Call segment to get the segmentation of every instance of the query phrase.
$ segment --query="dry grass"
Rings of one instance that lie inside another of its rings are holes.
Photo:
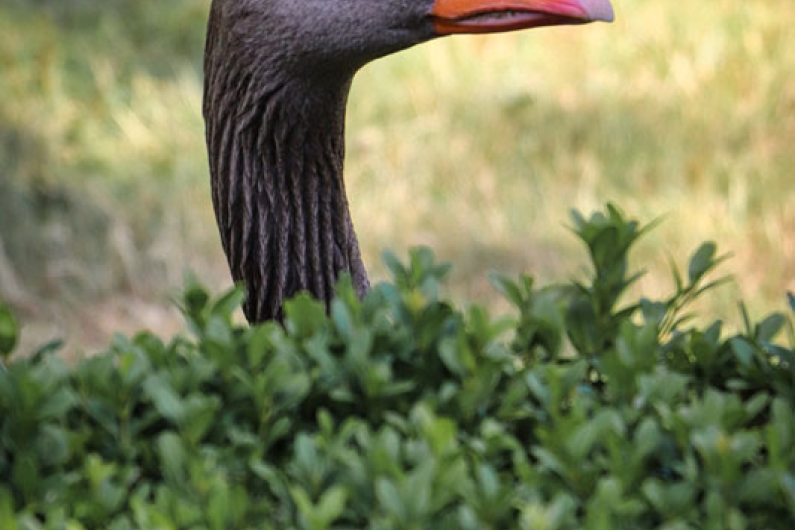
[[[711,299],[710,313],[736,321],[735,299],[744,298],[755,312],[783,307],[784,291],[795,290],[795,48],[791,43],[795,3],[763,0],[717,0],[686,3],[663,0],[616,0],[617,24],[532,31],[524,34],[444,39],[367,66],[355,82],[349,115],[348,188],[364,251],[376,277],[382,277],[377,255],[386,246],[400,253],[413,244],[428,244],[457,267],[450,287],[457,298],[500,305],[486,283],[486,271],[530,272],[547,281],[583,273],[585,260],[565,225],[570,207],[590,211],[611,200],[640,220],[665,219],[646,239],[637,258],[651,270],[638,287],[650,295],[669,290],[668,255],[680,262],[703,240],[712,239],[734,256],[723,269],[738,279]],[[73,335],[75,344],[104,343],[111,329],[150,326],[166,331],[176,326],[168,297],[188,267],[219,288],[228,281],[210,210],[199,103],[201,38],[207,0],[71,2],[10,0],[0,8],[0,238],[26,303],[18,303],[30,325],[28,340],[40,343],[48,333]]]

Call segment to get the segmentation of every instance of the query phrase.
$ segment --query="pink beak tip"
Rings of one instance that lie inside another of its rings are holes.
[[[609,0],[579,0],[582,6],[587,13],[590,19],[596,21],[613,22],[615,18],[613,8]]]

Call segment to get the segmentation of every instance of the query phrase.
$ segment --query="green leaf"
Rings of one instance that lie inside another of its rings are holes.
[[[397,488],[393,482],[385,478],[381,477],[376,480],[375,489],[376,497],[380,506],[388,513],[392,515],[398,521],[405,521],[407,517],[407,511]]]
[[[691,285],[697,283],[705,273],[709,271],[715,264],[715,257],[717,249],[715,242],[707,242],[702,244],[692,256],[688,268],[688,274]]]
[[[348,495],[345,488],[338,485],[324,492],[320,499],[316,509],[316,513],[325,528],[341,516],[344,511]]]
[[[71,455],[67,429],[56,425],[45,425],[42,428],[39,436],[36,441],[36,453],[43,463],[47,465],[60,465],[66,463]]]
[[[10,309],[0,301],[0,361],[7,360],[10,355],[13,351],[17,343],[19,334],[19,329],[16,321]]]
[[[308,494],[302,487],[297,486],[290,488],[290,492],[299,514],[307,521],[311,521],[314,514],[314,507]]]
[[[238,286],[227,292],[213,303],[211,311],[214,314],[220,315],[226,319],[230,319],[235,310],[241,307],[246,298],[246,290],[242,287]]]
[[[181,441],[178,435],[172,432],[166,432],[159,436],[157,440],[157,448],[160,461],[165,477],[174,484],[179,484],[185,479],[185,466],[187,457]]]
[[[746,367],[752,366],[755,355],[755,351],[752,345],[744,338],[735,338],[730,341],[732,349],[740,363]]]
[[[487,499],[491,499],[497,496],[500,490],[499,477],[492,466],[483,464],[477,467],[477,473],[478,483],[483,494]]]
[[[0,527],[4,530],[20,530],[16,519],[13,498],[11,492],[7,489],[5,485],[0,485]]]
[[[183,295],[184,307],[189,315],[195,315],[201,312],[207,305],[210,299],[210,296],[206,289],[196,282],[195,279],[187,278],[187,285]]]
[[[207,508],[207,514],[212,530],[225,530],[230,527],[229,522],[231,518],[231,513],[232,507],[230,503],[230,498],[228,486],[224,483],[220,483],[215,489],[210,496],[209,502]]]
[[[525,297],[516,282],[511,280],[505,276],[494,272],[488,274],[488,278],[493,287],[517,308],[522,308],[525,301]]]
[[[640,308],[646,323],[657,326],[661,326],[668,311],[668,304],[657,301],[652,301],[646,298],[642,298],[640,302]]]
[[[324,329],[328,319],[327,319],[325,307],[318,301],[314,299],[307,293],[302,293],[291,300],[286,302],[284,306],[285,318],[286,326],[291,335],[301,338],[308,337]]]
[[[181,431],[191,443],[196,444],[205,436],[217,418],[217,414],[221,406],[220,400],[214,396],[192,395],[184,400],[184,413],[180,428]]]
[[[151,399],[159,413],[164,417],[177,424],[180,422],[184,414],[184,408],[180,398],[164,377],[158,374],[152,374],[144,382],[143,387],[146,394]]]
[[[24,452],[15,456],[11,473],[11,483],[23,496],[26,502],[34,502],[38,494],[41,485],[39,461],[34,455],[28,452]]]
[[[388,250],[383,252],[382,256],[382,260],[392,275],[395,280],[395,283],[398,283],[396,279],[406,275],[406,270],[403,265],[400,261],[395,254]]]
[[[765,342],[772,341],[783,328],[787,321],[786,317],[780,313],[775,313],[770,315],[755,327],[755,338],[760,341]]]
[[[64,418],[68,412],[79,403],[79,399],[73,390],[67,387],[61,387],[45,398],[38,408],[37,413],[38,418],[42,420]]]
[[[591,303],[583,298],[570,303],[566,315],[566,320],[567,330],[572,343],[577,350],[584,355],[594,354],[601,345],[599,340],[600,336],[600,331],[597,320],[597,316]]]

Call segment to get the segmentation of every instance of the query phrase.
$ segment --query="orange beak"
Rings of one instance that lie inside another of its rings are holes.
[[[614,18],[613,10],[609,0],[436,0],[431,14],[437,35],[444,35],[456,33],[487,33],[502,32],[535,27],[557,25],[582,24],[594,21],[612,22]]]

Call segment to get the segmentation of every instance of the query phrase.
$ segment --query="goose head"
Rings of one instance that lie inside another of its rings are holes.
[[[613,11],[609,0],[215,0],[214,13],[231,32],[237,33],[260,59],[275,63],[281,68],[300,73],[354,71],[372,60],[438,37],[454,34],[496,33],[545,26],[589,23],[595,21],[613,21]]]
[[[343,177],[345,107],[351,82],[357,69],[375,59],[435,38],[462,33],[494,33],[538,27],[613,20],[610,0],[212,0],[205,58],[204,111],[214,207],[222,242],[234,280],[245,284],[249,295],[243,308],[250,322],[281,318],[282,302],[302,290],[329,304],[334,294],[334,285],[340,274],[349,274],[360,296],[370,287],[350,216]]]

